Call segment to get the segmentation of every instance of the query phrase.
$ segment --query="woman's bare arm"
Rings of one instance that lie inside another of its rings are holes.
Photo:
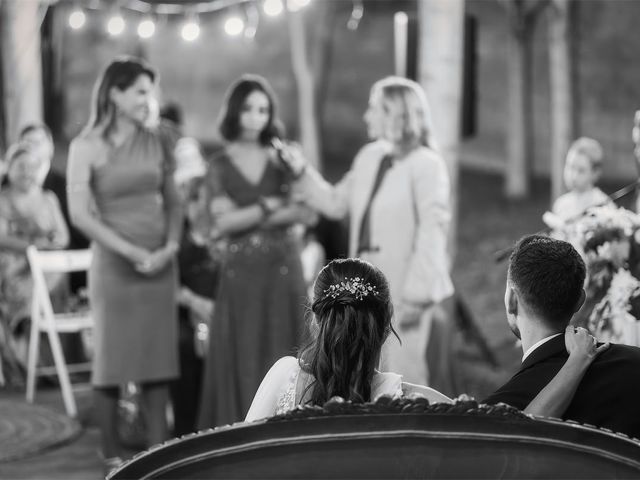
[[[77,138],[72,143],[70,147],[67,171],[67,190],[69,211],[71,222],[91,239],[126,258],[133,263],[145,262],[151,253],[145,249],[135,245],[123,238],[116,232],[98,219],[91,210],[92,198],[90,183],[92,165],[106,155],[106,151],[102,151],[95,140],[83,138]]]
[[[568,326],[565,333],[565,341],[569,354],[569,358],[553,379],[547,384],[529,404],[524,411],[535,415],[561,418],[569,405],[581,381],[589,366],[598,355],[609,347],[609,342],[598,346],[595,340],[586,329]]]

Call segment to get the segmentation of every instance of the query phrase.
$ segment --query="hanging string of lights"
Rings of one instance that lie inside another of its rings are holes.
[[[140,38],[146,40],[152,38],[156,32],[156,24],[171,16],[179,16],[184,19],[179,33],[184,41],[193,42],[200,37],[200,16],[226,10],[227,16],[223,24],[225,33],[230,36],[241,37],[251,40],[255,37],[260,19],[260,10],[268,17],[277,17],[286,11],[295,12],[300,11],[310,4],[312,0],[205,0],[185,4],[173,3],[152,3],[141,0],[117,0],[113,2],[105,2],[101,0],[82,1],[78,0],[61,0],[60,3],[66,3],[71,6],[68,18],[68,24],[71,29],[78,31],[84,28],[90,20],[91,12],[104,10],[106,4],[110,10],[105,26],[106,31],[112,36],[118,36],[126,32],[129,15],[123,12],[130,12],[139,18],[135,31]],[[364,13],[363,0],[353,0],[353,7],[346,27],[356,31]]]
[[[142,0],[120,0],[110,5],[110,11],[105,26],[106,31],[112,36],[119,36],[125,32],[127,25],[124,12],[128,11],[139,17],[135,33],[142,39],[150,39],[156,32],[156,25],[160,19],[178,15],[184,18],[180,31],[181,38],[189,43],[195,41],[200,36],[200,16],[206,14],[225,10],[229,12],[224,22],[224,31],[230,36],[243,36],[250,41],[255,37],[259,23],[259,5],[264,14],[270,17],[277,17],[286,10],[293,12],[300,11],[310,4],[312,0],[205,0],[198,2],[185,4],[169,3],[149,3]],[[105,10],[105,4],[99,0],[84,3],[77,0],[66,0],[71,6],[68,22],[69,27],[73,30],[82,30],[88,22],[92,11]]]

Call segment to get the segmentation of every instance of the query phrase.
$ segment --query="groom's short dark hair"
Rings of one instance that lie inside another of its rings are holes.
[[[586,271],[585,263],[574,247],[567,242],[540,235],[528,235],[518,241],[510,257],[508,275],[509,281],[525,304],[551,326],[565,328],[569,322],[581,297]]]

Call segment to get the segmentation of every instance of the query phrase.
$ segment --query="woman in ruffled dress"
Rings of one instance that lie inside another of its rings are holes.
[[[304,324],[306,296],[300,257],[300,240],[291,227],[297,223],[308,223],[316,218],[309,208],[289,202],[289,193],[292,180],[290,173],[280,163],[276,150],[270,144],[281,135],[277,120],[274,94],[264,78],[246,74],[233,84],[226,97],[218,128],[227,145],[212,160],[205,187],[212,241],[220,245],[221,267],[215,312],[210,329],[210,344],[203,377],[203,392],[200,404],[199,429],[242,420],[262,378],[272,364],[280,357],[294,352],[299,343]]]

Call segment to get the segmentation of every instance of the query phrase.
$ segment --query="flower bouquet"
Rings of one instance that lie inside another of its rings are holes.
[[[564,224],[552,232],[552,236],[571,242],[582,256],[587,267],[586,292],[586,302],[574,318],[573,324],[587,327],[600,341],[640,345],[640,279],[640,216],[626,209],[611,204],[588,209],[584,215]]]

